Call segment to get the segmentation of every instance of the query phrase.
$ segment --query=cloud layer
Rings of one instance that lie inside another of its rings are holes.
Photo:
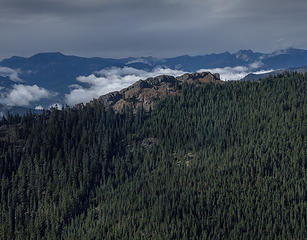
[[[27,106],[32,102],[39,101],[40,99],[47,98],[48,98],[54,95],[49,92],[49,91],[36,85],[31,86],[27,85],[19,84],[14,84],[12,88],[6,92],[0,93],[0,102],[3,104],[10,106]]]
[[[244,48],[250,48],[260,51],[270,51],[281,48],[292,47],[307,48],[307,33],[306,22],[307,0],[260,0],[256,1],[252,0],[159,0],[152,1],[136,0],[42,0],[0,0],[0,25],[1,33],[0,44],[2,48],[0,57],[8,57],[14,55],[29,55],[43,51],[59,51],[71,54],[91,56],[110,56],[114,57],[150,55],[159,56],[174,56],[182,54],[199,54],[215,52],[234,51]]]
[[[219,73],[220,75],[221,80],[227,81],[230,80],[239,80],[251,73],[258,74],[267,73],[272,71],[274,70],[256,71],[252,71],[252,68],[248,68],[244,66],[238,66],[234,67],[217,68],[211,69],[201,69],[196,72],[205,72],[207,71],[213,73]]]
[[[160,75],[167,75],[178,76],[184,74],[185,72],[179,70],[175,70],[166,68],[157,68],[150,72],[133,68],[131,67],[117,68],[113,67],[115,68],[104,69],[93,74],[86,76],[80,76],[76,79],[79,83],[88,84],[88,87],[83,87],[79,84],[75,84],[70,86],[71,90],[70,93],[65,95],[66,104],[70,105],[74,105],[80,103],[85,103],[90,101],[95,98],[113,91],[117,91],[129,86],[139,80]],[[252,67],[236,66],[238,67],[230,67],[210,69],[201,69],[197,72],[203,72],[220,73],[221,79],[224,80],[239,80],[244,77],[250,73],[265,73],[273,70],[265,71],[260,71],[254,72]]]
[[[65,95],[65,103],[69,105],[74,105],[80,103],[85,103],[90,101],[95,98],[113,91],[117,91],[129,86],[138,80],[161,75],[167,75],[178,76],[184,74],[185,72],[179,70],[175,70],[167,68],[157,68],[152,71],[148,71],[127,67],[122,68],[112,67],[114,68],[103,69],[87,76],[80,76],[76,78],[76,84],[70,85],[70,92]],[[39,101],[42,99],[51,98],[55,96],[55,94],[46,89],[39,87],[36,85],[27,85],[15,83],[11,89],[0,88],[0,103],[10,106],[28,106],[34,103],[37,103],[36,109],[42,109],[41,103]],[[201,69],[197,72],[203,72],[220,73],[221,79],[224,80],[238,80],[244,77],[250,73],[265,73],[271,71],[262,71],[254,72],[253,70],[255,66],[259,66],[260,63],[256,63],[249,67],[242,66],[208,69]],[[8,68],[0,67],[0,76],[9,77],[11,81],[18,82],[22,81],[18,76],[18,71]],[[56,105],[61,107],[61,103]]]
[[[122,68],[116,68],[104,69],[88,76],[78,76],[77,81],[81,83],[85,83],[90,86],[86,88],[81,86],[77,84],[71,86],[72,89],[70,93],[65,95],[66,103],[69,105],[73,105],[78,103],[82,103],[88,102],[94,98],[98,98],[100,96],[113,91],[117,91],[129,86],[138,80],[156,76],[161,75],[169,75],[178,76],[184,74],[183,71],[161,68],[157,68],[150,72],[129,67]]]

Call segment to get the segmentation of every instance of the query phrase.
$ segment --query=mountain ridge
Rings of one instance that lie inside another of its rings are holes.
[[[25,61],[40,58],[56,57],[57,58],[61,57],[64,58],[75,58],[79,60],[89,61],[90,60],[115,62],[119,64],[124,64],[128,66],[130,61],[146,60],[148,65],[151,65],[157,63],[159,64],[166,63],[171,66],[178,61],[191,61],[208,59],[212,59],[216,61],[215,63],[216,67],[230,66],[232,65],[223,65],[227,62],[224,58],[224,61],[218,60],[214,58],[223,58],[221,57],[237,59],[241,60],[236,62],[237,64],[241,62],[247,62],[245,57],[242,61],[241,55],[249,56],[250,60],[260,60],[272,58],[282,55],[298,55],[303,56],[304,60],[305,60],[307,54],[307,50],[304,49],[290,48],[274,51],[271,53],[263,53],[254,51],[250,49],[242,49],[232,53],[228,52],[229,51],[218,53],[213,53],[198,55],[181,55],[174,57],[161,58],[157,58],[150,56],[133,57],[117,58],[93,57],[86,57],[68,54],[64,54],[60,52],[46,52],[38,53],[28,57],[13,56],[9,58],[5,58],[0,61],[0,65],[5,66],[9,66],[17,61]],[[210,63],[204,63],[204,66],[210,66]],[[183,65],[183,69],[187,68],[187,66]],[[273,62],[273,65],[278,64]]]
[[[77,78],[81,76],[87,77],[92,75],[96,76],[102,70],[122,69],[126,68],[143,71],[147,73],[152,72],[159,68],[185,72],[210,71],[218,72],[231,70],[238,67],[247,73],[252,72],[293,68],[307,65],[307,50],[290,48],[269,53],[265,53],[255,52],[249,49],[245,50],[240,50],[233,53],[227,52],[193,56],[185,55],[170,58],[140,57],[132,57],[116,59],[112,58],[91,57],[91,58],[68,55],[58,52],[39,53],[29,57],[21,57],[15,56],[10,58],[4,59],[0,62],[0,78],[1,76],[1,68],[10,68],[11,73],[5,74],[14,74],[24,81],[17,84],[32,86],[36,85],[49,91],[57,94],[49,94],[48,98],[40,98],[39,100],[31,101],[27,107],[34,108],[39,105],[47,108],[55,103],[66,104],[66,95],[71,93],[72,87],[77,85],[86,90],[90,88],[87,82],[78,81]],[[15,83],[6,75],[0,79],[0,94],[6,94],[12,90]]]
[[[146,111],[149,111],[154,108],[154,104],[157,99],[161,99],[167,96],[171,96],[180,94],[180,91],[178,87],[184,83],[190,84],[209,83],[216,83],[220,84],[224,82],[220,80],[219,74],[213,74],[209,72],[203,72],[201,73],[187,73],[183,75],[177,77],[166,75],[162,75],[155,77],[151,77],[144,80],[140,80],[136,82],[128,87],[121,90],[108,93],[99,97],[99,98],[92,101],[89,103],[92,104],[98,102],[102,104],[106,107],[111,107],[117,112],[122,112],[126,107],[131,108],[136,112],[138,108],[142,108]]]

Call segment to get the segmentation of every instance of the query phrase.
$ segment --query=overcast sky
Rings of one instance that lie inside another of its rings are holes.
[[[242,49],[249,49],[266,52],[289,47],[303,48],[307,49],[307,0],[301,0],[0,0],[0,59],[14,55],[28,56],[39,52],[58,51],[68,54],[87,56],[116,57],[137,56],[150,56],[162,57],[186,54],[194,55],[227,51],[233,52]]]

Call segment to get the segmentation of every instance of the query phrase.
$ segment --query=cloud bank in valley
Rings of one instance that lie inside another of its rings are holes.
[[[221,80],[227,81],[230,80],[239,80],[251,73],[258,74],[267,73],[272,71],[274,70],[268,70],[254,71],[252,70],[254,69],[243,66],[238,66],[234,67],[217,68],[211,69],[201,69],[196,72],[205,72],[207,71],[213,73],[219,73],[221,78]]]
[[[129,86],[139,80],[160,75],[169,75],[178,76],[184,74],[185,72],[179,70],[175,70],[166,68],[157,68],[150,72],[129,67],[122,68],[114,68],[104,69],[87,76],[79,76],[76,80],[80,83],[85,83],[89,85],[89,87],[83,87],[78,84],[70,85],[71,89],[70,93],[65,95],[65,100],[68,105],[73,105],[79,103],[84,103],[88,102],[93,99],[113,91],[117,91]]]
[[[43,88],[39,87],[36,85],[32,85],[14,84],[11,89],[8,90],[4,92],[0,93],[0,102],[3,104],[10,106],[27,106],[31,103],[37,101],[44,98],[48,98],[54,96],[51,92]]]
[[[53,93],[46,89],[38,86],[36,84],[31,86],[32,85],[25,85],[23,80],[19,76],[20,70],[16,69],[12,69],[7,67],[0,67],[0,77],[6,77],[14,83],[10,88],[0,87],[0,103],[9,106],[24,106],[24,107],[28,106],[32,103],[40,100],[44,98],[48,98],[52,97],[56,95],[56,93]],[[41,106],[38,107],[41,108]]]
[[[65,95],[65,103],[71,106],[80,103],[85,103],[90,101],[94,98],[97,98],[103,95],[113,91],[118,91],[124,88],[129,86],[139,80],[160,75],[167,75],[178,76],[187,73],[183,71],[166,68],[157,68],[150,72],[130,67],[126,67],[122,68],[112,67],[114,68],[103,69],[90,75],[86,76],[80,76],[76,78],[77,84],[72,85],[70,86],[71,90],[68,94]],[[197,72],[203,72],[220,73],[221,79],[224,80],[239,80],[244,77],[250,73],[254,73],[258,74],[272,71],[273,70],[263,71],[252,71],[253,67],[238,66],[236,67],[231,67],[208,69],[201,69]],[[84,87],[79,84],[77,83],[89,84],[88,87]]]
[[[112,68],[103,69],[87,76],[80,76],[76,78],[76,84],[70,85],[70,92],[65,95],[65,103],[71,106],[80,103],[85,103],[90,101],[94,98],[96,98],[113,91],[118,91],[129,86],[139,80],[160,75],[167,75],[178,76],[187,73],[183,71],[160,67],[149,71],[142,70],[130,67],[126,67],[120,68],[114,67]],[[21,84],[24,81],[18,77],[19,72],[20,71],[4,67],[0,67],[0,76],[4,77],[8,77],[11,81],[15,82],[10,89],[4,88],[0,88],[0,103],[10,106],[29,106],[36,102],[38,104],[35,109],[43,109],[39,101],[42,99],[51,98],[57,94],[33,84],[33,86]],[[255,66],[244,67],[246,66],[237,66],[235,67],[231,67],[208,69],[201,69],[197,72],[204,72],[219,73],[222,80],[238,80],[244,77],[250,73],[265,73],[273,70],[253,72]],[[260,64],[254,64],[258,66]]]

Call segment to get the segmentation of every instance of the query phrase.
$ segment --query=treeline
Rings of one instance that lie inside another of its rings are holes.
[[[151,112],[147,113],[140,108],[135,115],[130,108],[119,114],[97,103],[93,103],[73,108],[55,109],[36,115],[30,113],[24,116],[9,116],[0,122],[0,239],[306,239],[307,179],[306,174],[307,136],[307,75],[293,73],[281,75],[258,82],[229,82],[222,84],[207,83],[198,86],[186,84],[179,86],[182,94],[159,101]]]

